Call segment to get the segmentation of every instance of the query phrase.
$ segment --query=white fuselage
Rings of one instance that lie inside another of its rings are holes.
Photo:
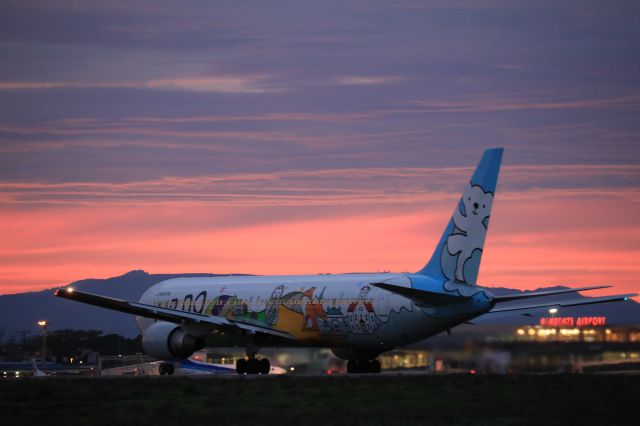
[[[407,287],[411,285],[411,274],[386,274],[355,274],[288,276],[244,276],[180,278],[164,281],[149,288],[140,299],[142,303],[196,313],[241,320],[265,326],[288,333],[294,337],[293,343],[275,342],[273,346],[291,344],[303,346],[345,347],[368,350],[384,350],[412,343],[445,330],[468,318],[476,316],[488,310],[488,304],[469,312],[469,309],[441,312],[436,308],[417,307],[410,299],[371,285],[372,283],[389,282]],[[142,332],[153,323],[153,319],[138,317],[137,321]]]

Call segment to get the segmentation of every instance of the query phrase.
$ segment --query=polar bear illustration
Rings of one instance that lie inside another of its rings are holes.
[[[469,184],[466,189],[457,209],[455,211],[453,217],[455,228],[454,232],[447,239],[447,251],[449,255],[454,256],[458,254],[457,264],[455,270],[455,280],[461,282],[466,282],[470,284],[476,284],[473,282],[469,282],[468,278],[475,282],[475,278],[466,277],[464,268],[466,263],[473,255],[475,250],[482,250],[487,229],[493,198],[492,192],[485,192],[481,186]]]

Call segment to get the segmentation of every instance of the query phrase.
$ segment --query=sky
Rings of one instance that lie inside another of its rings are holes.
[[[505,146],[503,167],[479,277],[480,284],[525,289],[557,285],[612,284],[617,292],[640,291],[640,33],[638,1],[308,1],[170,1],[2,0],[0,10],[0,294],[42,290],[85,278],[107,278],[138,268],[154,274],[188,272],[286,274],[367,271],[417,271],[427,262],[477,161],[486,147]]]

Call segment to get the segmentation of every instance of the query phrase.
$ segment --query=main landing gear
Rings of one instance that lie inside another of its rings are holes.
[[[270,370],[270,361],[266,358],[257,359],[255,356],[249,356],[247,360],[243,358],[236,361],[236,372],[239,374],[269,374]]]
[[[175,368],[173,364],[169,363],[162,363],[160,364],[159,365],[159,374],[162,375],[173,375],[175,371]]]
[[[244,345],[246,348],[246,358],[238,359],[236,362],[236,372],[239,374],[261,374],[265,375],[270,373],[270,361],[266,358],[256,358],[256,355],[259,350],[255,343],[254,334],[244,334]]]
[[[351,374],[352,373],[380,373],[381,369],[381,366],[379,361],[375,359],[359,359],[355,358],[353,359],[349,359],[347,365],[347,372]]]

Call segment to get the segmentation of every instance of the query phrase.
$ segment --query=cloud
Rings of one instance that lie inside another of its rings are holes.
[[[637,224],[640,152],[638,147],[640,98],[637,14],[630,5],[613,8],[604,3],[586,11],[576,5],[484,3],[461,6],[445,2],[323,2],[274,5],[259,1],[178,3],[171,1],[128,2],[7,0],[0,15],[0,97],[0,214],[5,215],[0,240],[0,285],[38,288],[53,279],[63,283],[90,275],[116,275],[134,267],[167,272],[185,271],[308,272],[365,269],[400,269],[423,263],[472,168],[484,146],[506,146],[505,166],[499,192],[483,270],[484,278],[521,286],[575,280],[606,279],[630,283]],[[553,261],[569,251],[566,271]],[[338,244],[329,240],[335,228]]]
[[[0,82],[0,91],[20,91],[74,89],[86,90],[93,89],[119,89],[152,90],[180,91],[210,93],[241,94],[256,94],[283,90],[283,88],[270,83],[268,77],[263,75],[221,75],[217,76],[181,77],[148,80],[135,82],[70,82],[48,81],[8,81]]]
[[[277,82],[272,78],[266,75],[230,75],[182,77],[151,79],[134,82],[120,81],[108,82],[90,82],[76,81],[72,82],[58,81],[0,81],[0,91],[23,91],[75,89],[82,90],[107,89],[157,90],[233,94],[255,94],[287,91],[287,84]],[[402,77],[394,76],[340,76],[327,80],[322,84],[345,86],[380,85],[400,81]]]
[[[120,204],[143,205],[149,203],[191,203],[227,206],[277,206],[344,205],[415,203],[457,198],[465,177],[471,173],[472,168],[348,168],[300,170],[255,173],[231,173],[190,177],[178,176],[150,180],[121,182],[0,182],[0,199],[5,203],[70,204]],[[504,167],[499,198],[504,200],[528,202],[547,199],[618,198],[634,201],[640,200],[637,184],[640,180],[640,166],[624,165],[582,165],[550,166],[539,165],[535,166],[508,166]]]
[[[42,205],[37,208],[5,207],[0,213],[0,220],[7,225],[0,237],[0,286],[4,292],[32,290],[64,284],[80,278],[114,276],[131,269],[141,268],[155,273],[184,272],[239,272],[263,274],[338,272],[388,270],[396,271],[416,271],[428,260],[456,201],[447,198],[428,203],[396,204],[353,209],[339,204],[324,210],[313,205],[279,208],[255,206],[249,207],[170,203],[141,205]],[[637,291],[637,282],[640,235],[636,214],[638,203],[622,199],[580,201],[575,199],[551,198],[529,204],[520,200],[498,199],[487,238],[479,282],[525,289],[558,284],[573,285],[614,284],[616,292]]]
[[[335,84],[348,86],[369,85],[379,85],[386,84],[398,81],[402,79],[401,77],[397,76],[378,76],[356,75],[350,76],[343,76],[335,77],[334,80]]]
[[[263,93],[283,89],[267,83],[268,78],[265,76],[252,76],[224,76],[210,77],[161,79],[150,80],[144,84],[144,88],[155,90],[181,90],[198,92],[227,93]]]
[[[504,96],[493,94],[472,95],[457,99],[453,98],[447,99],[425,99],[415,100],[409,103],[418,108],[415,112],[462,113],[477,112],[524,111],[543,110],[566,110],[585,109],[608,110],[635,110],[640,109],[640,94],[636,94],[595,98],[585,98],[581,96],[564,96],[555,94],[539,95]]]
[[[128,117],[123,121],[137,123],[205,123],[228,122],[259,122],[263,121],[286,122],[312,122],[317,121],[324,122],[365,121],[371,119],[378,118],[386,114],[384,111],[351,111],[347,112],[280,112],[258,113],[250,115],[207,115],[176,117]]]
[[[161,148],[165,147],[210,149],[231,151],[235,148],[227,141],[232,140],[265,141],[282,141],[308,143],[323,141],[327,143],[331,141],[331,137],[312,136],[300,135],[286,130],[278,131],[222,130],[168,128],[160,125],[144,127],[139,126],[103,123],[96,123],[95,125],[69,126],[44,125],[0,126],[0,132],[10,133],[22,135],[37,135],[42,134],[60,136],[77,136],[98,135],[113,136],[114,140],[102,139],[103,145],[99,145],[94,140],[80,141],[69,139],[62,141],[48,141],[22,142],[11,145],[0,146],[0,151],[24,150],[25,146],[30,146],[32,150],[56,148],[63,146],[114,146],[127,144]],[[187,138],[213,140],[219,139],[224,141],[224,147],[214,147],[210,144],[202,145],[193,144],[183,139]],[[143,137],[173,138],[172,142],[155,139],[151,141],[140,139],[131,139],[127,142],[117,138],[124,135]],[[344,138],[354,138],[359,136],[348,135]]]

